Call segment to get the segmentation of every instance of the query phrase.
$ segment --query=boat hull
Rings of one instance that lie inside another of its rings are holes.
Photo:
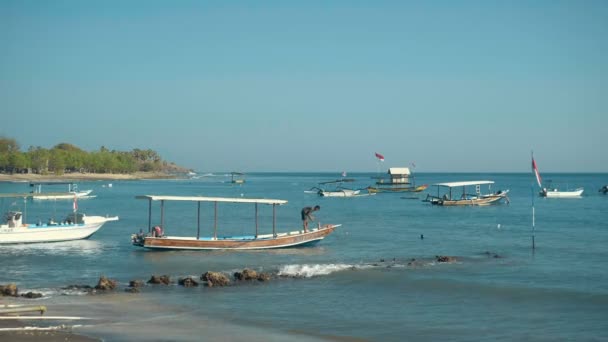
[[[550,191],[552,190],[545,191],[541,191],[540,195],[544,197],[551,198],[571,198],[580,197],[584,191],[584,189],[578,189],[574,191],[556,191],[558,190]]]
[[[319,195],[323,197],[352,197],[360,194],[360,190],[353,190],[343,189],[345,190],[327,191],[321,191],[320,190]]]
[[[333,232],[339,225],[327,225],[320,228],[316,228],[307,232],[298,231],[278,234],[276,238],[273,238],[272,234],[264,235],[260,235],[257,239],[253,236],[247,237],[204,238],[197,239],[196,237],[175,237],[171,236],[163,237],[146,237],[141,245],[142,247],[150,249],[167,249],[202,250],[244,250],[267,249],[285,248],[308,245],[318,242]]]
[[[95,196],[90,196],[91,191],[93,190],[87,190],[85,191],[73,192],[67,193],[64,195],[46,195],[43,193],[35,194],[31,197],[35,200],[73,200],[75,197],[79,199],[91,198]]]
[[[479,196],[474,198],[453,200],[435,197],[431,196],[427,196],[426,202],[429,202],[434,205],[449,206],[485,206],[499,203],[503,199],[508,202],[509,201],[507,195],[509,191],[507,190],[498,194],[491,194]]]
[[[77,240],[89,238],[101,228],[105,222],[117,220],[119,218],[106,218],[98,216],[86,217],[85,223],[75,224],[40,225],[28,224],[18,227],[8,227],[8,225],[0,225],[0,244],[17,244],[34,243],[55,242]]]
[[[426,190],[428,187],[428,185],[420,185],[422,186],[414,187],[368,187],[367,190],[371,193],[383,193],[404,192],[420,192]]]

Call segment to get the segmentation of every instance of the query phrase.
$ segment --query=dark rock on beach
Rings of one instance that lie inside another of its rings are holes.
[[[30,299],[34,299],[43,297],[44,296],[40,293],[32,292],[28,292],[24,294],[19,295],[21,296],[21,297]]]
[[[6,285],[0,285],[0,294],[3,296],[8,296],[17,297],[18,295],[18,289],[16,285],[17,284],[10,284]]]
[[[132,293],[139,293],[141,291],[139,287],[127,287],[126,289],[125,287],[125,292]]]
[[[95,290],[107,291],[111,291],[115,289],[117,286],[117,281],[112,279],[110,279],[104,276],[101,276],[99,280],[97,285],[95,286]]]
[[[450,256],[436,256],[436,261],[442,263],[450,263],[455,262],[458,260],[454,257]]]
[[[240,281],[250,281],[254,280],[263,281],[269,281],[271,278],[270,274],[261,272],[259,273],[254,270],[252,270],[247,268],[240,272],[235,272],[234,275],[235,280]]]
[[[185,287],[194,287],[199,286],[199,284],[196,280],[191,277],[187,277],[185,278],[181,278],[178,280],[178,284]]]
[[[208,287],[219,286],[226,286],[230,285],[230,281],[228,277],[225,275],[219,272],[214,272],[208,271],[201,276],[201,280],[202,280],[206,282]]]
[[[150,284],[155,284],[170,285],[171,283],[170,277],[168,275],[164,275],[160,276],[152,275],[151,279],[147,282]]]
[[[144,281],[140,280],[131,280],[129,283],[129,287],[134,288],[139,288],[145,286]]]

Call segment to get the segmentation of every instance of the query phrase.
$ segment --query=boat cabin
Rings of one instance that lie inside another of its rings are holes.
[[[241,184],[245,183],[244,174],[245,173],[235,172],[231,172],[231,183],[236,184]]]
[[[377,184],[395,184],[397,185],[410,184],[409,179],[411,175],[411,170],[407,167],[393,167],[389,168],[387,173],[390,177],[387,179],[382,178],[377,181]]]

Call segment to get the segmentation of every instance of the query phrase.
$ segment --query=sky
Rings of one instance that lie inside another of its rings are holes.
[[[530,154],[532,150],[541,172],[608,172],[608,156],[605,152],[608,123],[608,1],[119,1],[0,1],[0,136],[16,139],[24,151],[30,146],[50,147],[65,141],[86,150],[152,148],[166,160],[200,171],[377,171],[375,151],[386,157],[380,168],[416,165],[416,172],[530,172]]]

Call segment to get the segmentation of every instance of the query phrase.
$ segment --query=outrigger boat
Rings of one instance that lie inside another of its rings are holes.
[[[11,244],[53,242],[87,239],[100,229],[106,222],[113,221],[117,221],[119,217],[86,216],[85,214],[77,212],[77,205],[75,200],[74,205],[74,212],[69,214],[63,221],[56,222],[52,219],[45,223],[40,222],[27,224],[23,223],[25,220],[26,206],[23,211],[8,211],[5,215],[5,223],[0,224],[0,244]],[[0,194],[0,198],[25,198],[32,197],[32,194]],[[24,201],[25,207],[28,201]]]
[[[435,205],[450,206],[483,206],[497,203],[503,199],[509,204],[509,200],[507,196],[509,190],[500,190],[496,192],[485,194],[481,194],[481,185],[487,185],[490,187],[495,181],[482,180],[480,181],[471,181],[453,182],[433,184],[433,186],[437,186],[437,196],[433,196],[427,193],[427,197],[424,201]],[[475,186],[475,193],[471,194],[467,193],[467,187],[471,186]],[[448,188],[447,192],[440,196],[440,188]],[[462,188],[462,192],[459,196],[453,189],[456,188]]]
[[[304,192],[309,193],[315,193],[322,197],[354,197],[367,196],[371,195],[369,192],[365,194],[361,194],[361,189],[354,189],[346,188],[341,184],[349,182],[353,182],[356,180],[344,178],[336,180],[318,183],[319,187],[314,187]],[[335,188],[329,189],[325,187],[329,184],[336,184]]]
[[[578,188],[574,190],[561,191],[551,186],[551,180],[547,181],[547,186],[545,187],[542,186],[542,179],[539,172],[535,161],[532,154],[532,170],[535,175],[537,183],[541,189],[539,193],[540,197],[553,198],[577,198],[581,196],[585,188]]]
[[[35,183],[31,182],[29,186],[33,188],[31,198],[35,200],[69,200],[74,198],[74,196],[80,199],[92,198],[97,197],[90,195],[93,190],[89,190],[79,191],[77,184],[70,182],[41,182]],[[49,193],[44,193],[42,190],[42,185],[67,185],[68,187],[67,192],[61,193],[57,192]]]
[[[140,199],[145,199],[149,201],[148,227],[148,233],[132,234],[132,244],[151,249],[177,249],[200,250],[235,250],[268,249],[310,245],[318,242],[333,232],[341,224],[332,224],[320,225],[305,232],[301,230],[280,233],[276,232],[276,207],[288,203],[284,200],[210,197],[142,195],[135,198]],[[255,210],[255,234],[247,236],[224,236],[218,235],[218,203],[243,203],[254,204]],[[198,210],[195,236],[170,236],[164,235],[164,205],[166,201],[198,202]],[[214,206],[214,228],[212,236],[201,236],[200,213],[201,202],[211,202]],[[273,216],[272,223],[272,234],[259,234],[258,215],[258,204],[272,205]],[[160,201],[161,222],[159,226],[152,227],[151,220],[153,201]]]
[[[236,172],[231,172],[231,183],[236,184],[245,184],[244,173]]]
[[[381,177],[376,181],[376,186],[370,186],[366,189],[371,193],[385,193],[408,192],[420,192],[426,190],[429,186],[426,184],[420,186],[410,185],[410,177],[413,177],[409,168],[407,167],[394,167],[388,169],[389,180]]]

